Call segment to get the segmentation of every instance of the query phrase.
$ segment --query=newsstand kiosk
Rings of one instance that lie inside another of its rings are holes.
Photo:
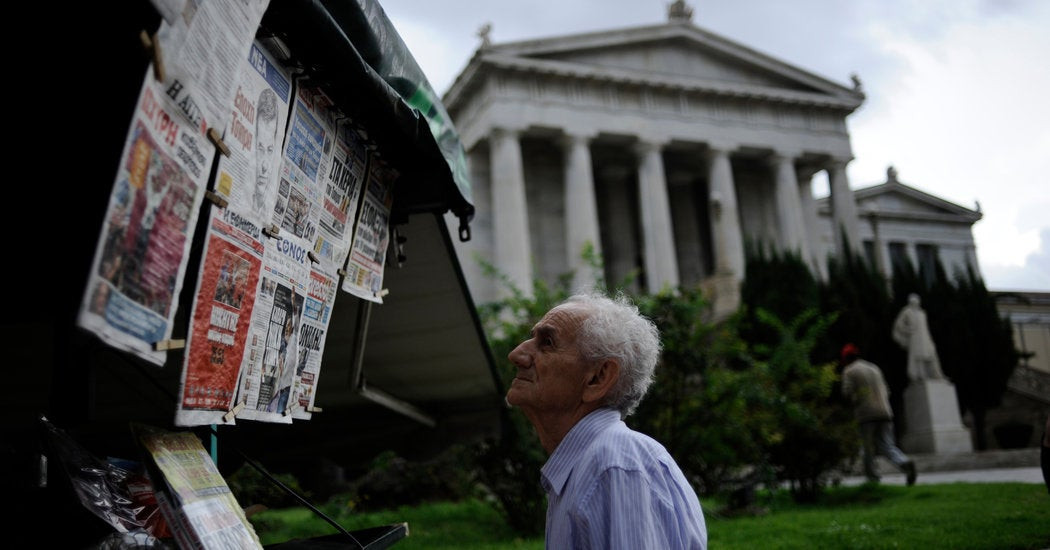
[[[2,466],[11,519],[4,538],[18,546],[97,548],[113,534],[141,528],[111,473],[140,462],[163,511],[182,522],[169,546],[244,547],[236,529],[210,528],[202,518],[248,521],[225,491],[222,477],[245,465],[296,475],[302,485],[323,492],[346,466],[365,463],[382,450],[425,456],[451,444],[498,434],[503,391],[453,248],[453,239],[469,240],[474,211],[462,147],[443,106],[376,0],[137,0],[125,3],[37,3],[9,16],[28,36],[13,46],[12,161],[15,166],[7,207],[12,246],[5,278],[12,299],[3,334],[13,398],[4,409]],[[409,534],[404,523],[350,532],[335,523],[335,536],[269,545],[273,548],[382,548]]]

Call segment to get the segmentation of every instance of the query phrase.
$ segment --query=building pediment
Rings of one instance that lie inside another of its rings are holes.
[[[510,70],[629,83],[703,91],[734,96],[750,96],[773,100],[838,107],[851,111],[860,105],[865,95],[858,89],[847,87],[687,23],[665,24],[508,43],[482,45],[446,95],[446,103],[453,103],[489,71]]]
[[[916,220],[931,220],[972,224],[981,219],[984,215],[978,210],[970,209],[932,195],[898,181],[895,170],[891,167],[887,172],[887,181],[870,187],[854,190],[854,196],[859,216]],[[830,199],[826,197],[818,200],[818,209],[823,214],[830,213]]]

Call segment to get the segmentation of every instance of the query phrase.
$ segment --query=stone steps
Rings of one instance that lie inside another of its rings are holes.
[[[946,454],[908,454],[915,461],[918,472],[932,472],[1035,467],[1040,467],[1040,448],[1035,447],[1026,449],[993,450]],[[876,469],[880,475],[901,473],[892,463],[880,456],[876,460]],[[848,475],[862,475],[862,460],[858,457],[850,469],[844,472]]]

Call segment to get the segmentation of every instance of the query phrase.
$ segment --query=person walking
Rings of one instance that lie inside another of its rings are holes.
[[[847,343],[842,349],[840,355],[840,366],[844,367],[842,373],[842,394],[853,405],[854,413],[862,440],[863,464],[865,475],[869,481],[877,483],[880,479],[875,468],[876,455],[884,456],[906,474],[906,482],[909,487],[915,483],[917,474],[914,462],[896,444],[893,428],[893,413],[889,401],[889,391],[879,366],[860,358],[860,350],[855,344]]]

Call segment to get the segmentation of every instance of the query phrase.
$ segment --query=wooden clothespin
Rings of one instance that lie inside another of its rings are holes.
[[[218,132],[215,128],[209,128],[207,131],[207,135],[209,139],[220,151],[225,157],[230,157],[231,153],[229,148],[224,142]]]
[[[293,414],[297,410],[300,408],[298,401],[289,404],[286,408],[283,414],[285,416],[289,416]]]
[[[277,225],[271,223],[271,225],[262,229],[262,231],[267,237],[275,238],[279,235],[280,229]]]
[[[140,33],[140,40],[145,50],[150,53],[153,69],[155,79],[160,82],[164,82],[165,74],[163,60],[160,45],[155,32],[151,37],[144,29]]]
[[[177,349],[181,349],[185,347],[185,339],[168,339],[166,340],[161,340],[154,343],[154,351],[164,351]]]
[[[228,200],[220,194],[216,192],[211,190],[207,190],[204,197],[220,208],[226,208],[228,205]]]
[[[239,403],[224,415],[224,421],[228,423],[232,421],[236,416],[244,407],[244,403]]]

